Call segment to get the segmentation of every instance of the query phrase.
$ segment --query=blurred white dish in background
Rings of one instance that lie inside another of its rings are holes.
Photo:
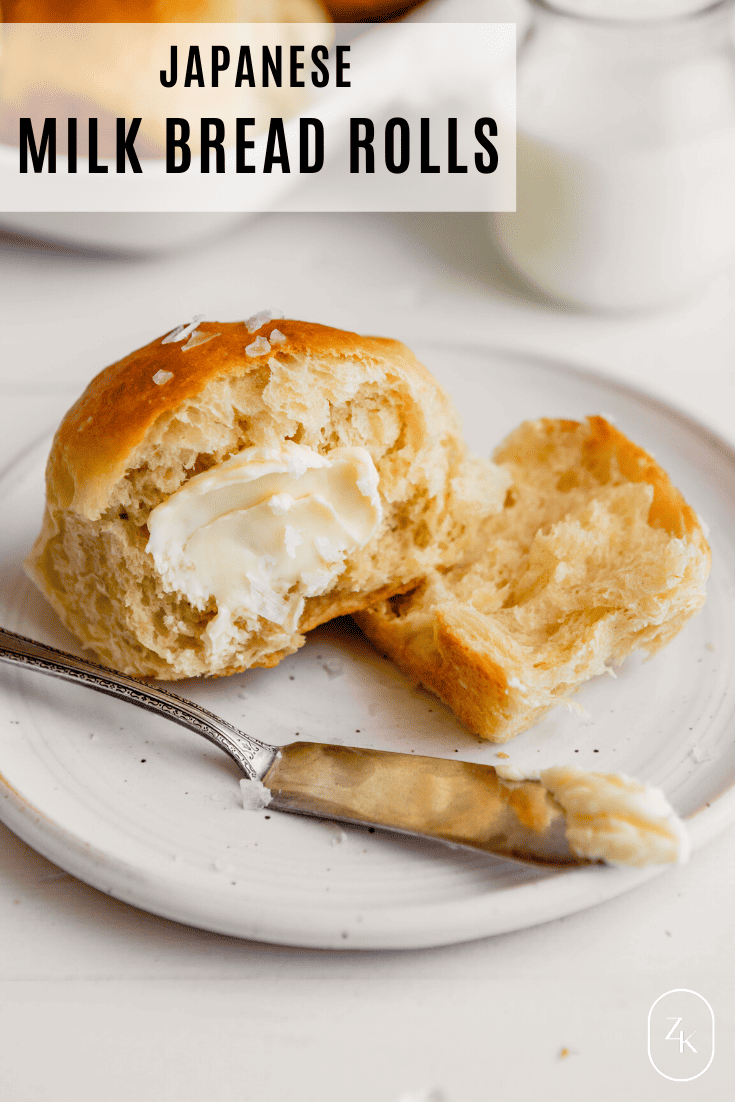
[[[306,106],[308,93],[276,86],[235,88],[235,70],[239,43],[245,38],[258,58],[263,43],[333,43],[334,29],[316,0],[273,4],[262,14],[304,17],[312,22],[250,23],[130,23],[123,26],[126,51],[120,49],[121,23],[16,23],[3,26],[0,77],[0,205],[0,228],[72,245],[128,252],[152,252],[180,248],[217,234],[244,216],[240,211],[216,209],[220,204],[208,202],[207,176],[195,179],[183,202],[177,202],[164,162],[166,118],[186,115],[191,127],[190,146],[197,156],[201,117],[217,116],[232,123],[237,115],[255,116],[254,138],[273,114],[288,120]],[[18,175],[18,148],[14,141],[19,117],[32,117],[37,136],[44,117],[58,115],[55,175]],[[133,190],[115,195],[115,117],[142,116],[137,152],[146,175],[137,177]],[[217,87],[210,87],[205,64],[204,87],[184,88],[187,43],[196,41],[205,60],[215,48],[230,53],[229,80],[220,79]],[[87,176],[87,115],[97,118],[98,155],[104,164],[103,189],[114,196],[108,204],[91,186],[98,176]],[[65,166],[67,143],[66,117],[78,117],[78,168],[69,175]],[[179,80],[175,89],[161,86],[158,59],[169,67],[172,45],[179,44]],[[45,184],[53,187],[51,202],[39,202],[38,186]],[[277,195],[291,184],[288,176],[269,187]],[[241,16],[249,5],[241,0]]]
[[[446,23],[475,22],[516,22],[519,36],[525,28],[529,20],[528,0],[425,0],[425,2],[410,10],[404,18],[404,22],[442,22]]]
[[[308,67],[312,47],[320,47],[328,54],[335,32],[323,9],[313,0],[298,0],[296,13],[306,22],[140,23],[6,23],[2,28],[0,63],[0,139],[12,146],[18,144],[18,118],[31,118],[36,135],[41,133],[46,117],[56,117],[56,151],[59,156],[67,153],[67,117],[79,119],[74,147],[79,157],[86,157],[93,138],[87,139],[87,116],[96,119],[93,157],[114,160],[117,152],[116,119],[140,119],[135,136],[137,157],[153,159],[166,156],[168,119],[185,118],[191,131],[184,135],[194,153],[199,153],[202,122],[209,124],[205,133],[214,141],[214,122],[234,141],[236,117],[252,117],[249,139],[265,131],[272,116],[288,119],[307,108],[311,98]],[[301,85],[295,86],[283,72],[283,54],[288,60],[290,46],[302,49]],[[238,85],[241,44],[247,44],[251,61]],[[258,64],[266,48],[275,58],[273,71],[262,72]],[[246,77],[252,67],[252,85]]]
[[[24,212],[0,213],[0,229],[80,248],[106,249],[131,253],[169,251],[187,247],[215,236],[249,215],[236,212]]]
[[[712,0],[708,3],[704,3],[700,0],[553,0],[552,6],[568,13],[603,19],[608,18],[646,21],[661,18],[668,19],[693,13],[711,4]]]

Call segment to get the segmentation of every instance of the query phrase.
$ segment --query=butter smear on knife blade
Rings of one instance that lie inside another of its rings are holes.
[[[486,771],[495,778],[495,784],[467,788],[462,782],[471,779],[474,767],[466,763],[412,758],[407,772],[402,755],[342,748],[341,768],[334,772],[336,747],[319,744],[299,745],[293,773],[275,774],[281,810],[293,810],[326,818],[364,822],[421,833],[522,859],[522,854],[539,856],[532,843],[534,831],[543,836],[555,818],[564,820],[564,837],[570,854],[585,861],[632,867],[685,863],[692,849],[685,825],[671,807],[662,791],[621,774],[603,774],[563,765],[525,774],[508,762]],[[483,846],[486,830],[509,831],[503,816],[511,809],[519,826],[532,833],[514,845]],[[269,805],[274,795],[260,780],[240,781],[245,810],[259,810]],[[447,792],[459,799],[462,813],[447,820]],[[442,779],[457,782],[456,769],[464,770],[457,789],[442,787]],[[384,768],[375,784],[375,756]],[[437,801],[431,785],[436,782],[444,796]],[[366,775],[370,779],[368,804],[364,805]],[[296,802],[283,806],[284,790]],[[399,780],[389,772],[392,767],[401,767]],[[463,823],[469,807],[472,824]],[[344,800],[348,789],[352,800]]]
[[[535,775],[563,811],[566,819],[566,837],[573,854],[592,861],[601,860],[610,865],[640,867],[665,864],[684,864],[690,856],[691,842],[685,825],[672,808],[661,790],[641,783],[622,774],[602,774],[568,766],[561,766],[542,770]],[[532,779],[510,766],[496,766],[498,774],[508,780]]]

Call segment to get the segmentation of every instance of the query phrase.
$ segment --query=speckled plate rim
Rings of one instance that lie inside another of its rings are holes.
[[[350,922],[349,937],[345,933],[346,915],[339,907],[301,906],[296,930],[292,913],[284,913],[284,906],[258,900],[246,915],[217,913],[217,895],[182,884],[178,878],[150,872],[96,847],[91,839],[65,831],[39,808],[23,798],[0,776],[0,820],[39,853],[90,885],[125,902],[170,919],[228,935],[288,945],[334,949],[407,949],[455,943],[530,927],[594,906],[651,880],[666,869],[652,868],[642,870],[591,868],[556,874],[500,892],[493,891],[458,906],[452,901],[411,907],[388,907],[366,912],[358,930]],[[465,344],[463,351],[499,356],[593,383],[646,407],[655,415],[664,415],[716,448],[725,465],[735,470],[735,450],[713,430],[677,408],[642,389],[611,379],[602,373],[518,350]],[[735,821],[735,784],[731,785],[688,819],[695,851]],[[0,498],[18,466],[35,461],[48,447],[49,436],[45,434],[6,465],[0,475]],[[416,341],[416,352],[452,346]]]
[[[244,916],[233,916],[222,894],[220,914],[214,915],[219,900],[208,890],[196,890],[173,877],[149,876],[141,868],[126,863],[65,832],[13,792],[0,777],[0,820],[28,845],[61,868],[105,894],[159,916],[224,935],[291,946],[324,949],[396,950],[437,947],[525,929],[592,907],[648,881],[666,870],[652,868],[640,870],[591,867],[557,875],[504,891],[500,907],[496,891],[459,907],[453,902],[365,911],[357,928],[351,916],[336,908],[329,914],[323,907],[299,906],[297,930],[292,913],[258,900]]]

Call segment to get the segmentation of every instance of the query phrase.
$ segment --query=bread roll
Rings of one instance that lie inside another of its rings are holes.
[[[325,0],[325,6],[335,21],[340,22],[369,22],[400,15],[409,9],[418,5],[422,0]]]
[[[100,373],[65,417],[53,442],[47,470],[47,502],[42,531],[27,563],[27,571],[71,631],[106,663],[127,673],[171,679],[204,674],[227,674],[254,666],[271,666],[303,644],[305,630],[415,585],[436,564],[453,562],[472,537],[479,516],[502,505],[505,484],[491,464],[467,453],[456,410],[427,371],[402,344],[293,320],[265,321],[266,313],[246,323],[195,322],[151,343]]]
[[[435,570],[413,592],[387,600],[355,617],[364,632],[409,675],[440,696],[477,735],[501,743],[524,730],[556,704],[569,698],[578,686],[640,648],[652,654],[668,642],[703,605],[711,555],[696,515],[653,459],[600,416],[581,422],[544,419],[525,423],[507,438],[493,457],[511,480],[504,507],[487,525],[484,545],[450,571]]]
[[[309,0],[2,0],[0,11],[5,22],[95,23],[176,22],[304,22],[323,19],[318,4]]]
[[[309,89],[292,88],[286,78],[281,87],[260,84],[260,61],[263,46],[280,47],[287,58],[290,45],[302,45],[309,51],[315,44],[331,45],[333,34],[328,15],[318,0],[177,0],[78,0],[71,6],[63,0],[0,0],[5,23],[0,61],[0,141],[18,144],[18,118],[30,117],[36,135],[40,135],[46,117],[57,117],[57,152],[63,156],[67,150],[66,118],[78,118],[77,155],[89,156],[87,117],[97,119],[97,156],[114,159],[117,152],[117,119],[142,119],[134,147],[140,158],[160,158],[166,153],[166,119],[183,117],[190,125],[189,145],[194,155],[200,151],[202,120],[221,119],[225,125],[224,148],[234,147],[237,117],[254,118],[248,137],[265,132],[271,117],[289,118],[307,108]],[[240,47],[249,44],[257,73],[255,87],[235,87]],[[189,47],[194,43],[199,47],[205,86],[184,86]],[[211,56],[217,46],[229,49],[230,65],[214,88],[211,83]],[[176,85],[163,88],[158,73],[169,68],[171,46],[178,47],[179,71]],[[126,23],[123,50],[118,23]],[[186,26],[190,21],[202,24],[195,33]],[[57,23],[51,33],[44,23]]]

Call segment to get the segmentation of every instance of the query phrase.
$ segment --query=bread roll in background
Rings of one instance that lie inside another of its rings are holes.
[[[422,0],[325,0],[325,6],[334,20],[340,22],[378,21],[401,15],[410,9],[419,6]]]
[[[291,21],[309,21],[305,13],[315,8],[304,0],[1,0],[0,14],[8,22],[201,22],[258,21],[264,22]],[[421,0],[327,0],[324,6],[337,21],[348,22],[396,15],[416,5]]]
[[[42,531],[27,563],[28,572],[70,630],[106,664],[132,674],[172,679],[273,665],[304,643],[304,632],[333,617],[360,609],[416,584],[432,567],[457,561],[483,516],[501,507],[507,480],[490,463],[468,454],[454,406],[429,373],[401,343],[292,320],[266,321],[258,316],[249,323],[193,323],[151,343],[100,373],[65,417],[54,439],[47,470],[47,502]],[[303,573],[289,588],[262,580],[296,568],[303,558]],[[335,535],[324,494],[353,535]],[[230,576],[244,554],[239,591]],[[267,471],[260,483],[251,478],[255,469]],[[250,496],[247,506],[230,494]],[[281,473],[266,473],[274,461]]]
[[[309,22],[317,15],[316,21],[323,21],[323,10],[314,0],[1,0],[0,13],[6,22],[94,23],[175,22]]]
[[[474,733],[503,743],[531,725],[554,705],[569,698],[579,685],[640,649],[653,654],[668,642],[703,605],[711,555],[697,517],[657,463],[602,417],[590,417],[584,422],[545,419],[523,423],[497,450],[493,459],[507,473],[510,484],[503,509],[487,523],[482,544],[450,571],[434,570],[416,590],[386,601],[354,617],[365,633],[410,676],[438,695]]]
[[[97,155],[113,159],[117,153],[116,119],[142,119],[134,147],[140,158],[162,158],[166,150],[166,119],[185,118],[190,124],[189,146],[195,154],[200,150],[201,119],[221,119],[225,125],[225,148],[235,147],[235,119],[246,116],[255,120],[248,137],[264,132],[272,117],[291,118],[309,104],[309,88],[259,84],[261,46],[282,47],[287,56],[289,45],[302,45],[308,51],[315,45],[331,46],[333,35],[330,18],[319,0],[135,0],[130,2],[91,0],[2,0],[3,29],[0,56],[0,142],[18,145],[18,118],[31,118],[35,134],[41,134],[46,117],[78,118],[77,155],[89,156],[87,117],[97,119]],[[258,76],[255,88],[234,86],[240,46],[249,44]],[[189,47],[194,41],[200,47],[206,85],[185,87],[184,80]],[[211,87],[209,69],[213,47],[230,49],[230,69],[220,74],[218,87]],[[158,73],[169,68],[172,45],[178,46],[180,74],[174,87],[162,87]],[[67,127],[57,125],[57,152],[63,156],[67,150]],[[189,22],[204,24],[195,32],[186,29]],[[45,23],[57,24],[51,33]],[[128,24],[122,33],[119,24]]]

